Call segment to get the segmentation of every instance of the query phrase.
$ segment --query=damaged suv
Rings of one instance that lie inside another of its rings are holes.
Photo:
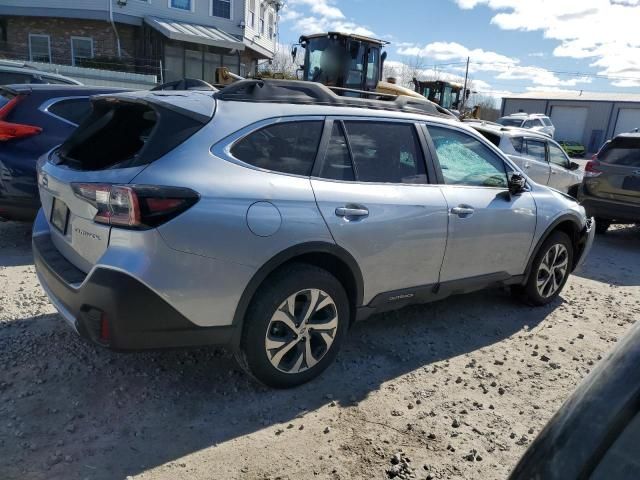
[[[474,130],[406,97],[382,101],[337,96],[324,85],[305,82],[246,80],[216,92],[138,92],[96,97],[92,114],[64,144],[40,158],[39,179],[42,208],[34,225],[33,243],[36,268],[41,284],[63,317],[82,336],[102,346],[122,350],[214,344],[230,345],[242,366],[261,382],[276,387],[290,387],[311,380],[332,363],[351,324],[375,313],[497,285],[508,285],[529,304],[543,305],[558,297],[570,273],[582,263],[593,241],[594,226],[582,207],[565,194],[528,182],[506,156]]]

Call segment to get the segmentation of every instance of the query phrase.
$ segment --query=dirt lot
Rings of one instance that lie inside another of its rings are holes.
[[[133,477],[143,479],[307,479],[384,479],[403,471],[399,477],[503,479],[539,431],[574,388],[635,321],[640,310],[640,228],[620,228],[597,240],[586,267],[571,279],[560,301],[543,309],[523,307],[501,291],[479,293],[388,314],[355,326],[337,363],[318,380],[292,391],[271,391],[256,385],[243,376],[229,354],[216,348],[137,354],[117,354],[89,345],[74,335],[52,308],[36,281],[26,226],[4,222],[0,229],[0,479],[105,479]]]

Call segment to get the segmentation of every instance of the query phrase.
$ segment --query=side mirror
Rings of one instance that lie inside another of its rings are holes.
[[[523,174],[514,172],[509,178],[508,184],[508,188],[511,195],[518,195],[523,192],[526,186],[526,179]]]
[[[579,169],[581,165],[575,162],[571,161],[569,167],[570,170],[574,171]]]
[[[293,62],[295,63],[297,56],[297,46],[294,46],[291,51],[291,54]]]

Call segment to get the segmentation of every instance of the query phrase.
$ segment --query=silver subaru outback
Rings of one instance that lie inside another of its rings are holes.
[[[220,92],[136,92],[95,97],[93,113],[64,144],[40,158],[38,173],[42,207],[34,224],[33,245],[38,278],[54,305],[76,332],[99,345],[119,350],[219,344],[231,347],[243,367],[262,383],[285,388],[312,380],[334,360],[351,324],[375,313],[493,286],[508,286],[528,304],[543,305],[556,299],[571,272],[582,263],[593,242],[594,224],[572,198],[529,180],[504,154],[474,130],[434,109],[424,109],[406,98],[370,100],[337,96],[323,85],[288,81],[241,81]]]

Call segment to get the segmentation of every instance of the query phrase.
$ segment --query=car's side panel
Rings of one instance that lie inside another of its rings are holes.
[[[312,184],[320,210],[337,244],[346,249],[356,260],[360,266],[364,280],[364,304],[380,293],[420,285],[437,283],[446,243],[447,229],[447,205],[438,186],[426,185],[363,184],[313,179]],[[357,219],[350,219],[336,215],[336,209],[349,205],[359,205],[368,209],[368,216]]]
[[[542,162],[529,157],[517,155],[509,155],[510,159],[519,166],[522,171],[530,178],[537,183],[544,185],[548,184],[550,173],[550,168],[547,162]]]
[[[531,193],[525,192],[517,196],[510,195],[508,191],[495,188],[446,185],[442,188],[450,208],[462,205],[473,208],[473,213],[467,216],[449,213],[449,231],[446,252],[439,281],[443,282],[503,272],[510,276],[521,275],[528,259],[527,253],[530,249],[536,226],[536,206]]]

